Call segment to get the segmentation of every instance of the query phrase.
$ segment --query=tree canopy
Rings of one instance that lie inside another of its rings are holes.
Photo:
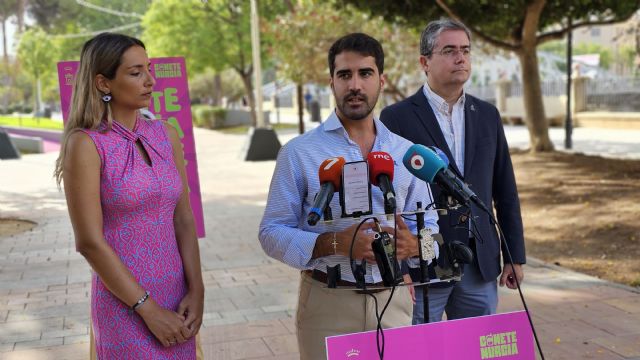
[[[51,40],[41,28],[33,28],[24,32],[21,37],[18,49],[18,54],[21,60],[21,64],[32,78],[36,89],[36,96],[34,109],[38,112],[41,99],[41,87],[40,82],[45,75],[53,73],[55,56],[52,53],[53,46]]]
[[[461,21],[470,29],[475,37],[496,47],[515,52],[521,63],[524,86],[524,102],[532,152],[552,150],[553,146],[548,135],[548,126],[543,104],[536,51],[538,45],[547,41],[564,37],[569,30],[580,27],[613,23],[627,20],[638,8],[639,4],[637,0],[629,1],[607,0],[592,1],[576,0],[532,0],[528,1],[516,0],[495,1],[483,0],[477,1],[449,0],[402,0],[390,2],[383,0],[343,0],[343,4],[352,4],[384,17],[387,22],[401,23],[418,28],[424,28],[429,21],[445,16]]]
[[[460,20],[485,42],[509,50],[516,50],[525,39],[525,28],[528,24],[524,22],[533,15],[537,15],[536,25],[536,44],[555,39],[563,38],[568,30],[567,18],[572,17],[572,28],[614,23],[626,20],[638,9],[640,4],[637,0],[631,1],[604,0],[596,1],[570,0],[540,0],[526,1],[518,0],[492,1],[484,0],[480,1],[408,0],[391,2],[383,0],[343,0],[344,3],[350,3],[384,17],[389,22],[401,23],[422,29],[428,21],[447,16]],[[534,6],[539,8],[537,14],[533,14]]]
[[[387,92],[399,99],[406,96],[406,90],[400,85],[407,76],[414,77],[419,74],[417,60],[419,41],[419,34],[405,27],[387,23],[379,16],[372,16],[351,6],[345,6],[339,12],[331,2],[308,1],[299,3],[292,11],[277,17],[274,21],[267,25],[267,32],[274,40],[269,48],[269,55],[275,59],[278,70],[284,77],[296,83],[313,82],[319,84],[328,84],[329,76],[327,56],[330,47],[339,37],[352,32],[364,32],[379,40],[385,52],[385,65],[384,72],[387,76]],[[342,16],[346,12],[350,16]]]
[[[255,122],[255,104],[253,95],[250,27],[250,5],[248,1],[238,0],[211,0],[204,2],[196,0],[167,0],[160,2],[154,2],[143,18],[144,38],[149,47],[149,51],[153,56],[178,55],[185,56],[189,66],[194,72],[202,72],[208,67],[218,72],[228,68],[234,69],[242,78]],[[272,18],[277,14],[286,11],[285,4],[275,0],[260,1],[260,16],[267,19]],[[262,47],[269,42],[269,38],[261,37]]]

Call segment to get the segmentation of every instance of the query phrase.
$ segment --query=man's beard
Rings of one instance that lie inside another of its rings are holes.
[[[368,97],[365,93],[351,91],[347,95],[343,97],[341,101],[337,101],[337,106],[340,111],[347,119],[352,120],[361,120],[367,117],[373,110],[380,94],[380,90],[378,90],[373,101],[369,101]],[[354,98],[361,101],[364,105],[354,109],[349,106],[348,102]]]

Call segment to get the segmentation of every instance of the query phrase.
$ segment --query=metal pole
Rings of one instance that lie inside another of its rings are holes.
[[[422,247],[422,242],[429,240],[423,238],[421,232],[425,228],[424,219],[424,213],[422,207],[422,202],[417,202],[417,207],[416,218],[418,242],[419,254],[420,276],[420,282],[424,284],[429,281],[428,270],[428,262],[423,260]],[[423,323],[428,323],[430,318],[429,309],[429,298],[428,293],[429,289],[429,285],[422,285],[422,289],[423,303],[422,301],[423,309]]]
[[[251,0],[251,40],[252,44],[253,66],[256,101],[255,100],[256,108],[256,116],[257,128],[266,128],[268,124],[266,122],[263,115],[263,101],[262,82],[261,67],[260,48],[259,25],[259,21],[258,12],[256,4],[256,0]]]
[[[572,20],[570,15],[568,21],[567,49],[567,87],[566,91],[567,99],[566,113],[565,128],[565,149],[572,149],[572,125],[571,102],[571,94],[572,72]]]
[[[280,115],[279,96],[279,91],[278,82],[277,78],[274,82],[275,86],[275,90],[274,92],[275,94],[274,99],[274,103],[276,111],[276,118],[277,124],[280,124]]]

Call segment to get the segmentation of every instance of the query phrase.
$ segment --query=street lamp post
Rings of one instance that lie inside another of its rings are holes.
[[[257,128],[267,128],[268,123],[265,121],[263,111],[263,98],[262,83],[261,64],[260,47],[259,24],[258,12],[256,4],[256,0],[251,0],[251,37],[252,49],[253,69],[255,89],[256,118]]]
[[[572,125],[571,102],[571,94],[572,72],[572,22],[571,15],[569,15],[568,22],[567,49],[567,87],[566,92],[567,100],[566,105],[565,132],[565,149],[572,149],[572,131],[573,123]]]
[[[251,8],[251,30],[252,52],[254,80],[256,112],[256,127],[249,128],[249,138],[244,150],[246,151],[245,158],[246,161],[251,161],[272,160],[276,159],[281,145],[274,130],[269,127],[268,119],[264,119],[263,108],[262,77],[261,70],[260,44],[259,31],[259,23],[258,10],[256,0],[251,0],[250,4]]]

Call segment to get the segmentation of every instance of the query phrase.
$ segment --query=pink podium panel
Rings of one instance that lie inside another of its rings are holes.
[[[473,360],[490,359],[511,360],[515,359],[528,360],[535,360],[535,353],[533,336],[525,311],[508,313],[396,328],[384,330],[385,347],[384,359],[396,359]],[[333,360],[379,359],[376,344],[376,331],[326,337],[327,359]]]
[[[197,236],[202,239],[205,235],[203,212],[193,131],[192,118],[186,68],[184,58],[180,57],[172,57],[168,58],[151,58],[151,72],[156,81],[148,110],[158,119],[169,122],[178,130],[178,134],[183,145],[189,191],[190,201],[196,224]],[[64,122],[67,120],[75,75],[79,64],[77,61],[58,62],[58,71],[62,113]]]

